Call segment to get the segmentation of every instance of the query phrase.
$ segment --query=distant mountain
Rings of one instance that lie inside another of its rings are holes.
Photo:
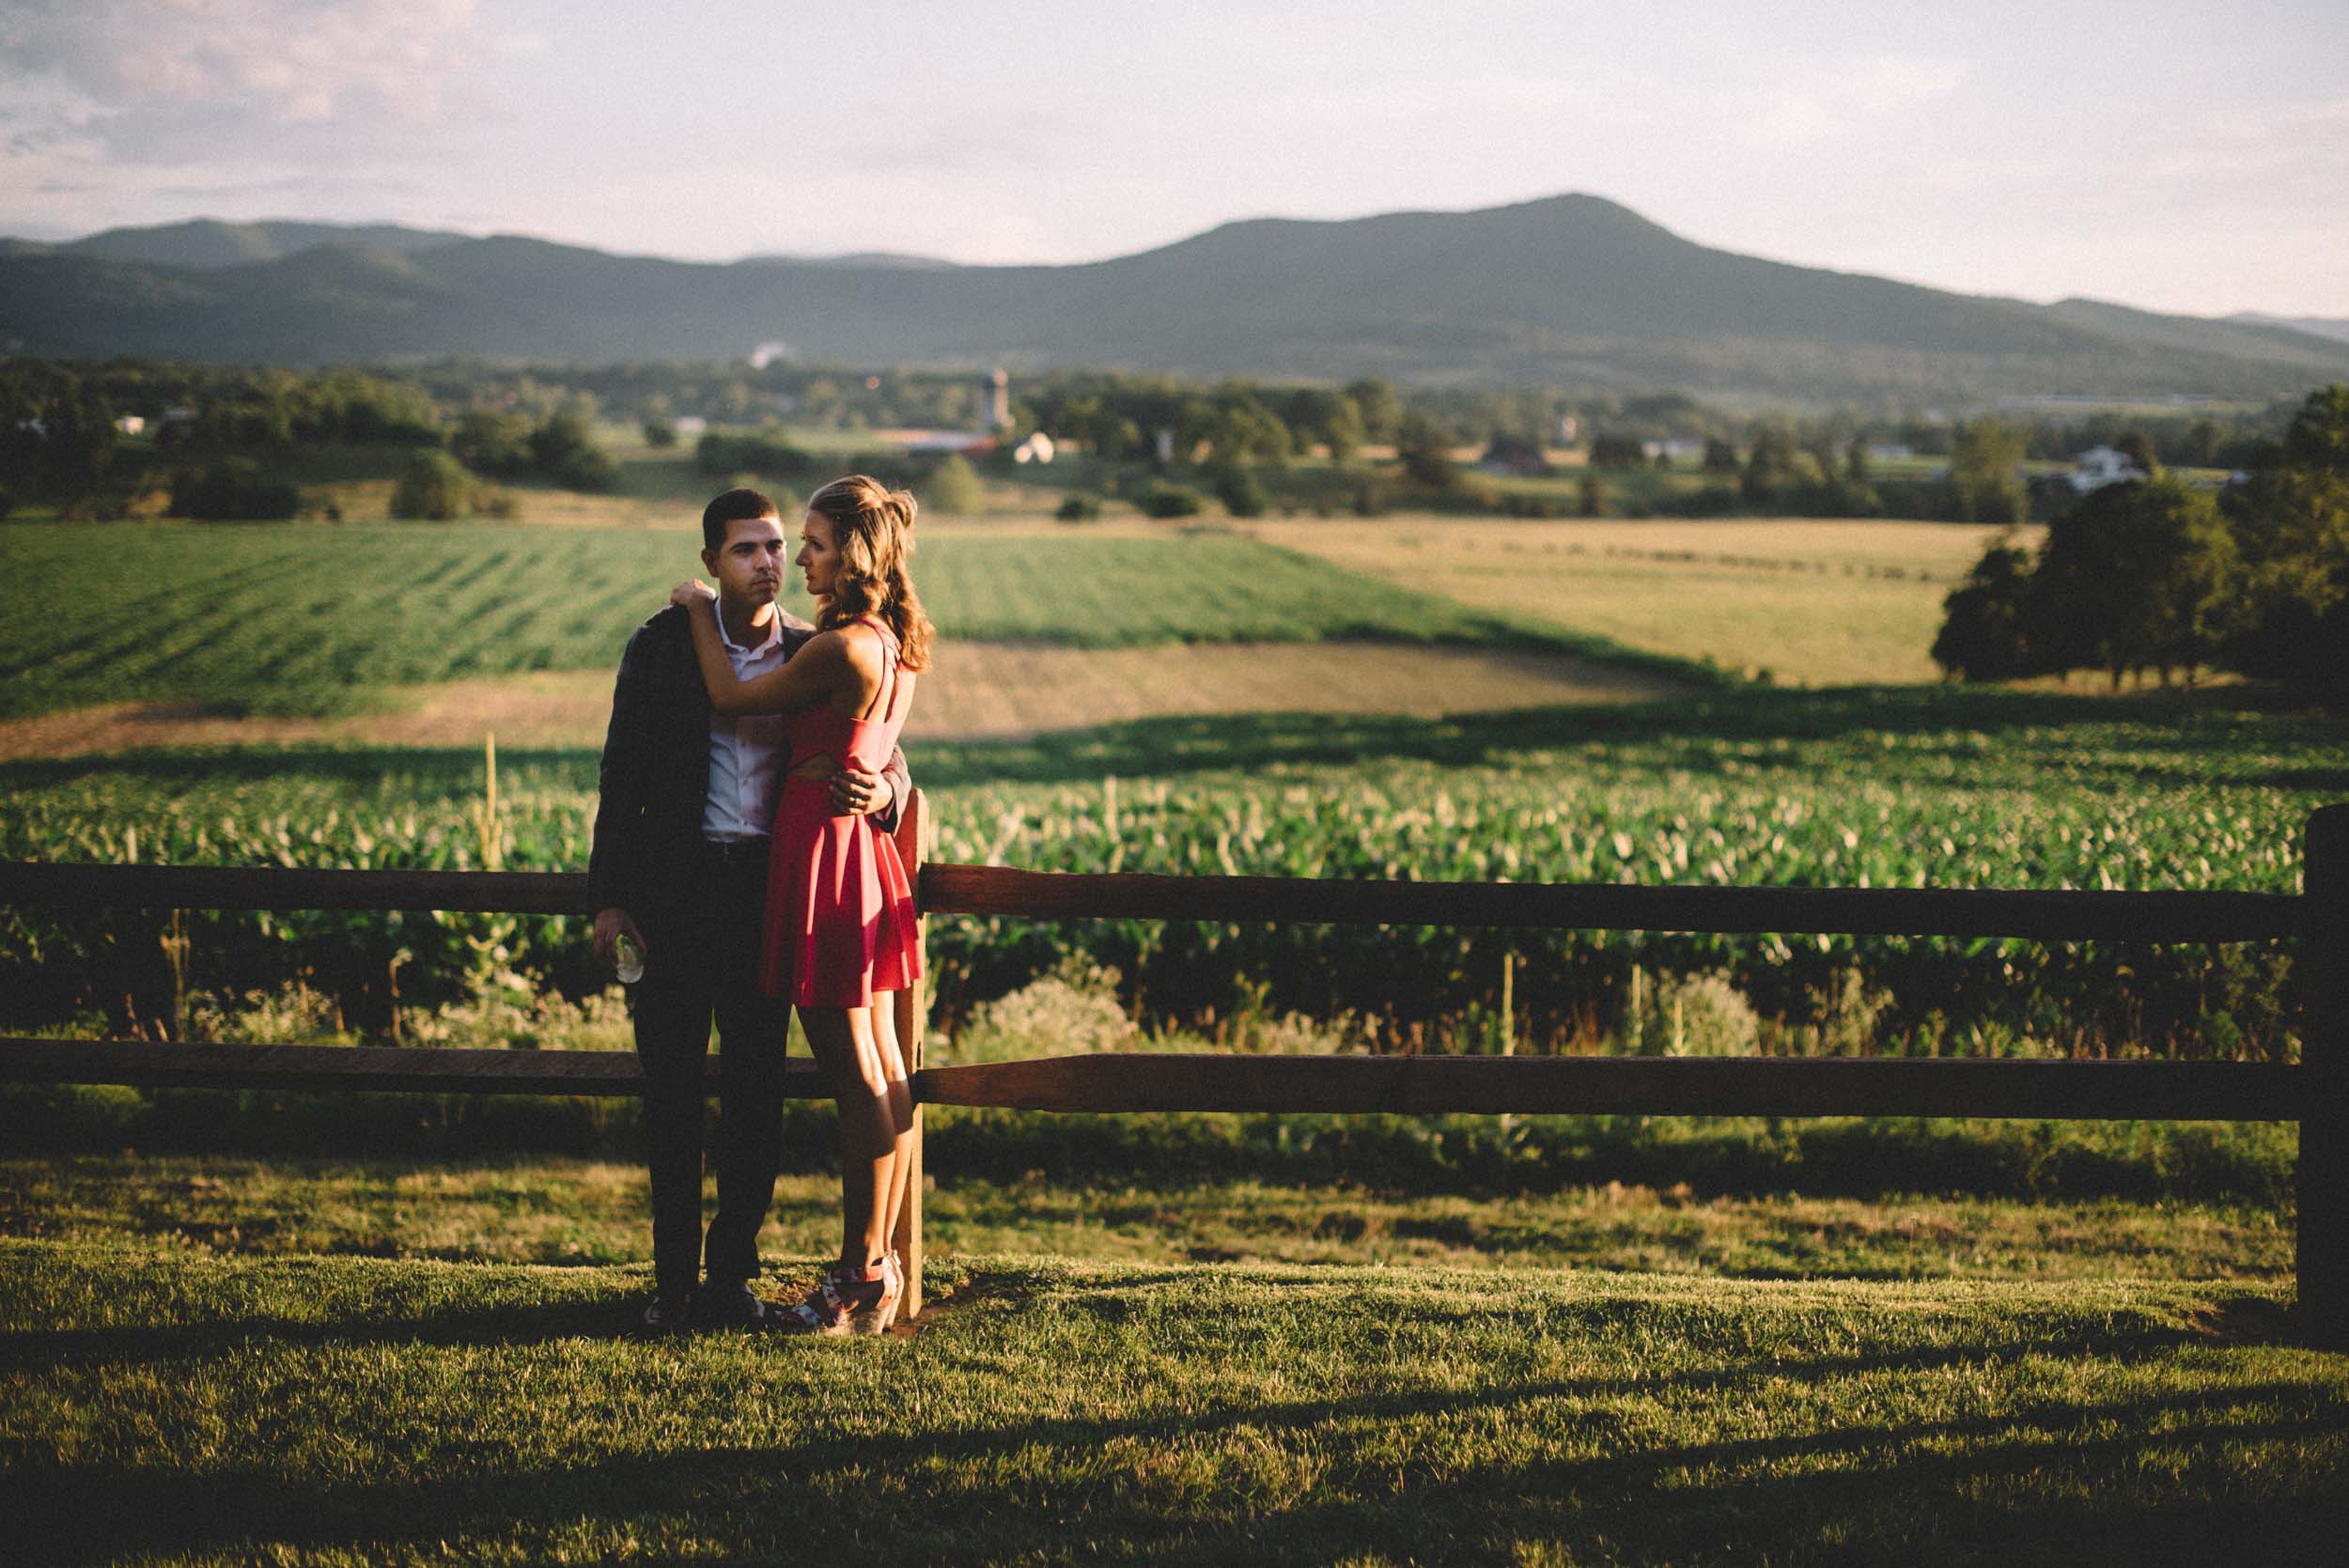
[[[465,240],[464,235],[386,225],[349,225],[287,221],[227,223],[208,218],[168,225],[112,229],[73,241],[51,243],[0,239],[0,255],[56,254],[170,266],[222,268],[277,260],[320,245],[363,245],[394,252],[408,252]]]
[[[2349,341],[2349,318],[2307,317],[2290,318],[2266,315],[2255,312],[2242,312],[2226,318],[2234,321],[2283,327],[2316,335]]]
[[[949,260],[916,255],[883,251],[849,252],[827,256],[804,256],[781,254],[765,254],[743,257],[743,265],[770,264],[888,268],[930,271],[956,269],[962,264]]]
[[[406,230],[331,230],[333,241],[241,262],[159,261],[87,253],[88,241],[0,256],[0,351],[315,363],[464,354],[557,361],[736,357],[775,340],[805,357],[849,364],[1087,365],[1194,374],[1336,379],[1371,372],[1408,381],[1685,391],[1726,399],[1934,403],[2046,394],[2286,396],[2349,374],[2349,343],[2274,324],[2168,317],[2080,300],[2047,307],[1752,258],[1695,244],[1608,200],[1569,195],[1472,212],[1402,212],[1344,222],[1249,220],[1138,255],[1068,267],[915,266],[894,256],[701,264],[617,255],[512,237],[468,239]]]

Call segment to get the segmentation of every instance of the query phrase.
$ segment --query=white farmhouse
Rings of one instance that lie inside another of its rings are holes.
[[[2115,484],[2145,479],[2151,477],[2125,454],[2109,445],[2099,445],[2076,455],[2074,471],[2065,477],[2075,491],[2083,494]]]

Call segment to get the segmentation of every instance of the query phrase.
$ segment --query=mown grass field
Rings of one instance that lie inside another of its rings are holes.
[[[2217,1126],[2185,1130],[1929,1123],[1888,1134],[1853,1122],[1781,1132],[1793,1147],[1773,1160],[1761,1125],[1717,1120],[1642,1133],[1614,1119],[1553,1129],[1550,1141],[1582,1141],[1587,1157],[1552,1178],[1531,1159],[1479,1170],[1409,1169],[1408,1129],[1288,1118],[1291,1143],[1354,1137],[1318,1179],[1295,1157],[1252,1157],[1277,1128],[1133,1124],[1126,1171],[1086,1170],[1084,1150],[1031,1117],[972,1115],[935,1108],[926,1227],[931,1258],[1038,1253],[1102,1263],[1584,1270],[1766,1280],[1824,1276],[1880,1280],[2236,1280],[2291,1283],[2294,1221],[2265,1188],[2290,1186],[2290,1130]],[[273,1153],[124,1153],[105,1147],[140,1134],[90,1135],[91,1153],[0,1160],[0,1235],[226,1257],[342,1256],[556,1265],[649,1265],[647,1177],[626,1155],[400,1153],[391,1126],[344,1138],[376,1150],[364,1157]],[[792,1162],[758,1245],[779,1272],[838,1246],[838,1179],[818,1168],[833,1139],[828,1112],[793,1112]],[[2008,1143],[2035,1142],[2054,1195],[2022,1196],[2014,1158],[1966,1159],[1962,1142]],[[1221,1175],[1181,1170],[1186,1141],[1226,1139]],[[1464,1143],[1500,1142],[1495,1129],[1455,1118],[1441,1129]],[[141,1141],[171,1143],[174,1132],[153,1120]],[[1718,1167],[1728,1157],[1750,1167],[1733,1187]],[[250,1127],[261,1118],[219,1105],[216,1112]],[[1898,1169],[1896,1141],[1925,1157]],[[1088,1142],[1121,1130],[1097,1122]]]
[[[1293,1269],[968,1256],[932,1270],[936,1301],[919,1333],[873,1343],[784,1343],[732,1334],[646,1343],[614,1329],[646,1282],[642,1269],[192,1254],[181,1249],[23,1239],[0,1243],[0,1428],[9,1538],[27,1561],[756,1560],[879,1552],[922,1561],[1967,1561],[2325,1560],[2349,1509],[2349,1362],[2290,1345],[2284,1297],[2273,1285],[2144,1280],[1952,1285],[1348,1267]]]
[[[1929,655],[1947,594],[1972,566],[1996,530],[1975,525],[1875,520],[1780,520],[1615,521],[1507,521],[1420,517],[1331,522],[1260,522],[1247,525],[1254,536],[1325,558],[1335,566],[1493,612],[1541,617],[1642,648],[1808,687],[1929,682],[1941,678]]]
[[[99,529],[24,524],[0,533],[0,716],[99,704],[190,698],[234,712],[313,714],[371,705],[385,689],[474,676],[613,667],[630,629],[663,603],[671,583],[700,571],[694,534],[476,525],[118,525]],[[1300,642],[1365,637],[1412,644],[1453,642],[1622,655],[1600,641],[1475,610],[1223,533],[1083,533],[979,529],[924,537],[918,582],[944,638],[1110,648],[1187,642]],[[110,584],[101,613],[89,586],[96,574]]]

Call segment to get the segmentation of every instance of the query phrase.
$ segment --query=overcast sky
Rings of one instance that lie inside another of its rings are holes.
[[[960,4],[598,6],[557,0],[0,0],[0,233],[53,238],[199,215],[396,222],[699,258],[886,248],[977,262],[1087,260],[1150,247],[1234,218],[1476,208],[1578,190],[1614,198],[1693,240],[1753,255],[2044,301],[2076,293],[2198,315],[2249,309],[2349,318],[2349,5],[2341,0],[2019,4],[1759,6],[1315,0]]]

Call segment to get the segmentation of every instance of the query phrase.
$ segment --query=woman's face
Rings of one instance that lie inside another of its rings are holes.
[[[807,592],[818,601],[831,598],[839,571],[840,557],[835,542],[834,525],[829,518],[811,510],[803,518],[801,530],[801,546],[794,561],[801,572]]]

